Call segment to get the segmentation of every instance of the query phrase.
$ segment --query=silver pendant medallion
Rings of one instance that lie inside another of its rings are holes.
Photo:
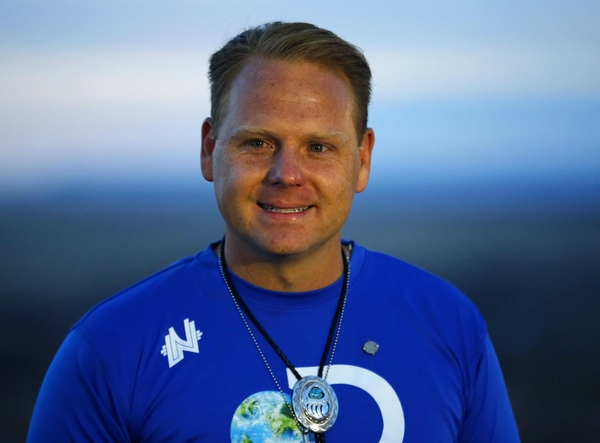
[[[292,399],[292,404],[294,412],[299,423],[308,431],[320,433],[324,432],[331,428],[337,419],[339,407],[337,398],[331,386],[322,378],[315,376],[305,376],[294,385]]]

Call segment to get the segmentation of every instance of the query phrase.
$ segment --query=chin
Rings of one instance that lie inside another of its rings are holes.
[[[328,243],[334,240],[334,238],[326,239],[309,238],[303,237],[291,238],[294,236],[285,236],[285,238],[275,238],[263,239],[262,243],[262,247],[267,253],[280,256],[301,254],[311,251],[316,251],[323,247]]]
[[[264,245],[263,249],[269,254],[274,255],[282,256],[299,254],[306,251],[306,250],[311,249],[305,245],[300,245],[288,243],[280,242]]]
[[[246,240],[251,245],[269,255],[290,255],[300,253],[310,248],[310,242],[307,242],[306,239],[298,238],[292,235],[282,234],[284,235],[278,235],[252,236]]]

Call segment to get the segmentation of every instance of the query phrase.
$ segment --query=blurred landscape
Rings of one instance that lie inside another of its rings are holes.
[[[600,442],[600,29],[600,1],[571,2],[446,0],[375,2],[351,0],[284,2],[262,0],[106,2],[61,0],[20,2],[0,0],[0,353],[0,443],[23,442],[37,394],[48,365],[72,324],[96,303],[182,257],[195,253],[222,236],[223,227],[210,187],[198,175],[200,124],[209,113],[208,56],[243,29],[273,20],[312,22],[362,47],[373,71],[373,97],[368,118],[377,135],[370,189],[358,196],[343,235],[373,249],[383,251],[438,274],[462,289],[481,308],[500,359],[524,443]]]
[[[591,180],[574,183],[532,182],[516,183],[469,182],[430,186],[376,184],[358,197],[343,237],[414,263],[449,280],[470,296],[485,316],[504,371],[523,442],[596,442],[600,433],[600,346],[600,182]],[[94,304],[181,257],[195,253],[222,236],[223,226],[210,190],[206,187],[185,186],[168,188],[142,187],[79,188],[72,186],[63,190],[8,197],[0,200],[0,331],[1,337],[0,442],[23,442],[38,390],[48,365],[72,324]]]

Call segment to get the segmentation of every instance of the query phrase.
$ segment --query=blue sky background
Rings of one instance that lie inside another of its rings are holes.
[[[148,1],[27,0],[0,2],[0,185],[3,195],[60,188],[78,183],[96,186],[131,182],[149,184],[202,184],[198,166],[201,121],[209,112],[207,57],[229,38],[249,26],[273,20],[308,21],[330,29],[363,49],[372,66],[375,83],[370,122],[377,135],[372,186],[400,183],[417,184],[477,180],[515,180],[598,183],[600,160],[600,7],[599,1],[394,1],[270,1],[198,0]]]

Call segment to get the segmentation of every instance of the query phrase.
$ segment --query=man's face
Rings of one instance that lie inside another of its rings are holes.
[[[342,76],[319,65],[303,62],[287,62],[262,59],[253,61],[243,69],[233,83],[216,138],[209,118],[203,124],[202,173],[206,180],[213,181],[218,205],[226,224],[227,241],[230,246],[236,246],[237,252],[280,255],[308,253],[326,247],[339,249],[342,227],[349,213],[354,194],[365,189],[368,180],[374,135],[369,128],[361,141],[357,141],[353,118],[354,100],[348,83]]]

